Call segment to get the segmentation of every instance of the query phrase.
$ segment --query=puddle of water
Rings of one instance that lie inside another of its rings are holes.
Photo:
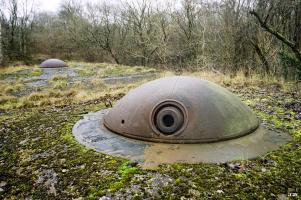
[[[27,82],[26,85],[28,87],[34,88],[41,87],[45,87],[49,85],[49,84],[48,80],[35,80],[31,82]]]

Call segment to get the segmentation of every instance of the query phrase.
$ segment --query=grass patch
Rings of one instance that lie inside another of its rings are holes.
[[[17,92],[22,90],[22,88],[23,90],[25,86],[24,83],[20,82],[15,83],[17,84],[12,84],[6,85],[5,89],[4,90],[5,94],[9,94]]]
[[[62,90],[66,89],[68,86],[68,81],[66,80],[58,80],[60,81],[56,81],[52,83],[52,87],[53,89]]]
[[[30,67],[28,66],[20,65],[18,66],[13,66],[1,67],[0,70],[0,74],[5,74],[3,75],[7,74],[5,75],[9,74],[13,74],[23,70],[30,69]]]
[[[69,65],[77,70],[80,76],[86,77],[95,76],[101,78],[105,77],[120,76],[120,75],[125,76],[133,74],[154,73],[158,72],[159,71],[153,68],[142,66],[129,66],[113,64],[105,63],[90,63],[72,62],[68,62]]]
[[[109,190],[110,192],[114,192],[126,186],[124,185],[127,183],[128,183],[133,176],[134,174],[138,174],[139,173],[139,169],[135,167],[132,167],[129,162],[124,162],[118,169],[118,173],[121,178],[121,180],[110,185]]]
[[[68,79],[68,76],[56,75],[58,76],[55,76],[50,80],[54,82],[57,81],[64,81]]]
[[[18,97],[4,96],[0,96],[0,109],[6,109],[4,110],[23,108],[42,107],[52,105],[60,106],[61,105],[66,105],[72,102],[73,96],[74,98],[77,94],[78,93],[74,90],[70,89],[70,90],[63,91],[57,90],[51,90],[39,92],[34,92],[27,96],[16,98]]]
[[[43,72],[41,69],[36,69],[32,71],[28,74],[29,77],[40,76],[44,73]]]
[[[0,79],[4,79],[8,77],[24,78],[29,77],[41,76],[43,73],[44,72],[40,69],[34,68],[27,66],[8,66],[10,67],[0,68]]]
[[[16,103],[17,101],[17,97],[11,96],[5,96],[7,95],[4,96],[0,95],[0,104],[5,104],[9,102],[12,102]]]
[[[124,76],[134,74],[151,73],[155,73],[156,71],[155,69],[146,67],[137,66],[133,66],[115,65],[108,65],[104,70],[97,74],[101,77],[106,77],[123,75]]]
[[[148,81],[143,80],[132,83],[108,85],[96,78],[87,84],[79,82],[71,88],[63,86],[54,87],[54,83],[66,83],[67,78],[62,76],[54,77],[51,81],[52,87],[43,91],[35,92],[23,97],[14,97],[7,93],[20,90],[22,83],[17,81],[13,83],[1,81],[0,88],[0,145],[0,179],[7,182],[0,196],[6,199],[24,199],[29,197],[35,199],[79,199],[98,199],[106,194],[110,198],[148,199],[146,198],[168,199],[274,199],[294,193],[301,195],[301,160],[301,148],[300,91],[297,86],[291,86],[275,79],[269,80],[254,76],[250,78],[246,78],[240,75],[233,78],[212,72],[185,72],[181,74],[204,78],[224,86],[236,94],[254,110],[268,128],[288,132],[293,138],[292,142],[255,160],[230,162],[238,168],[233,170],[226,164],[184,164],[162,165],[158,171],[145,171],[136,166],[132,166],[127,160],[98,153],[88,149],[77,143],[72,134],[72,128],[84,113],[97,111],[105,107],[103,101],[110,101],[114,104],[124,93]],[[90,67],[93,72],[92,76],[113,76],[119,73],[139,73],[147,70],[147,68],[132,68],[125,66],[117,66],[102,64],[72,63],[74,68]],[[163,77],[176,74],[166,70],[159,75]],[[4,73],[12,73],[16,72],[8,70]]]
[[[21,91],[23,88],[24,90],[25,85],[23,81],[18,80],[15,82],[10,81],[0,80],[0,93],[2,93],[8,95],[12,95],[10,94],[15,93]]]

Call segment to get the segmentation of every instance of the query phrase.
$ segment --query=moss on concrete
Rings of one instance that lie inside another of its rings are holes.
[[[293,137],[293,141],[277,150],[257,159],[250,161],[237,161],[219,164],[183,164],[163,165],[157,170],[151,171],[143,170],[134,163],[130,163],[125,159],[110,156],[87,149],[77,143],[72,135],[72,127],[85,113],[99,110],[105,107],[104,99],[114,102],[122,96],[115,94],[116,90],[125,91],[135,86],[120,85],[107,91],[110,95],[100,101],[96,99],[89,101],[85,100],[78,102],[68,101],[75,96],[70,94],[62,101],[54,101],[47,105],[46,99],[50,97],[60,100],[64,92],[57,90],[46,91],[46,96],[39,97],[40,93],[28,97],[27,103],[45,101],[43,104],[29,108],[25,106],[5,109],[0,111],[0,198],[7,199],[74,199],[78,198],[87,199],[97,199],[103,196],[118,199],[126,198],[133,199],[143,199],[147,198],[160,199],[274,199],[290,196],[290,200],[300,198],[301,194],[301,146],[301,114],[300,91],[261,83],[259,88],[254,82],[242,85],[227,82],[228,88],[234,92],[250,106],[261,119],[264,125],[271,129],[288,132]],[[0,102],[1,106],[5,104],[5,100]]]

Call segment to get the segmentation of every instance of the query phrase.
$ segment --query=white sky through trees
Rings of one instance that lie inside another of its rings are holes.
[[[38,9],[38,11],[55,12],[57,12],[60,6],[63,2],[66,2],[66,0],[34,0],[35,4]],[[112,4],[120,4],[123,2],[135,2],[144,1],[142,0],[81,0],[78,2],[81,2],[83,4],[87,2],[98,3],[102,2],[106,2]],[[163,2],[167,0],[149,0],[152,1],[155,3],[158,2]],[[182,0],[173,0],[175,4],[180,4],[180,1]]]
[[[16,0],[18,5],[19,16],[22,16],[26,11],[26,13],[31,12],[37,13],[44,12],[57,13],[60,9],[61,5],[69,1],[73,1],[78,3],[83,6],[84,6],[88,3],[97,4],[101,4],[105,2],[106,4],[120,6],[119,8],[121,8],[129,3],[130,4],[134,6],[137,6],[144,1],[148,1],[149,2],[154,6],[158,8],[162,8],[167,6],[167,7],[171,9],[174,8],[180,8],[182,4],[180,3],[184,0]],[[4,16],[9,17],[9,13],[12,8],[11,0],[0,0],[0,13],[4,14]],[[195,1],[200,1],[198,0],[192,0]],[[220,1],[218,0],[213,0],[216,1]],[[210,1],[212,0],[208,0],[206,1]]]
[[[36,6],[38,7],[39,11],[54,12],[56,12],[57,11],[59,7],[62,2],[62,0],[35,0],[36,2]]]

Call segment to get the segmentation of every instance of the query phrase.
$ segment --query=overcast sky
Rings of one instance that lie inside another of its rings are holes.
[[[68,0],[17,0],[20,5],[21,8],[23,4],[24,5],[28,5],[28,10],[32,8],[31,6],[34,5],[35,11],[38,12],[51,12],[55,13],[58,12],[61,5]],[[88,2],[94,3],[98,3],[105,2],[112,5],[113,4],[122,5],[120,6],[125,5],[126,2],[132,3],[135,5],[140,2],[145,0],[74,0],[84,5]],[[183,0],[149,0],[154,5],[158,6],[162,5],[166,6],[170,6],[170,5],[166,3],[170,2],[171,3],[177,8],[181,7],[181,1]],[[11,6],[9,2],[12,0],[0,0],[0,9],[4,11],[4,15],[8,13]],[[194,0],[197,1],[199,0]],[[23,9],[18,9],[21,10]]]
[[[36,6],[38,7],[39,11],[45,11],[56,12],[58,9],[61,3],[65,1],[63,0],[35,0]],[[82,0],[81,2],[91,1],[92,2],[97,2],[100,0]]]
[[[58,8],[61,2],[61,0],[36,0],[36,3],[39,10],[44,11],[50,11],[55,12]]]
[[[37,8],[38,8],[39,11],[56,12],[58,11],[58,9],[60,6],[65,0],[34,0]],[[97,2],[101,2],[105,1],[111,4],[116,4],[127,1],[134,2],[141,1],[143,0],[77,0],[81,2],[81,3],[92,2],[96,3]],[[180,4],[181,0],[172,0],[174,3],[179,4]],[[167,0],[152,0],[150,1],[159,2],[164,2]]]

